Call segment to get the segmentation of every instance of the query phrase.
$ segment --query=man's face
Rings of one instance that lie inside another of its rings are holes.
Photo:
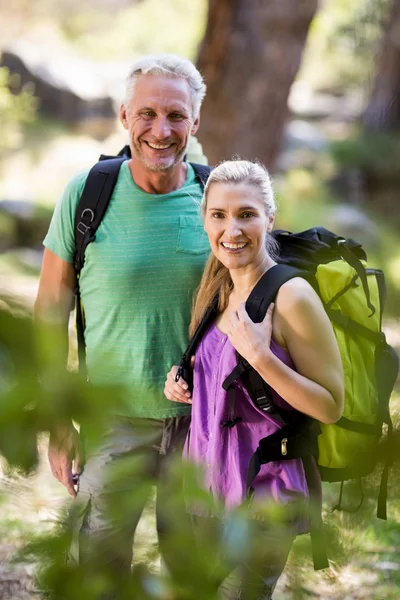
[[[136,81],[133,97],[127,105],[121,104],[120,116],[122,124],[129,132],[132,158],[136,160],[148,170],[154,172],[164,172],[170,170],[181,161],[186,151],[190,135],[197,131],[200,118],[194,119],[192,113],[192,104],[189,85],[184,78],[172,78],[150,75],[141,75]]]

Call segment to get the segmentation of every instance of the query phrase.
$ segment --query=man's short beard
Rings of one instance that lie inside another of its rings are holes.
[[[152,172],[168,172],[168,171],[173,169],[180,161],[182,157],[181,156],[177,159],[176,157],[174,160],[171,164],[167,165],[165,165],[149,163],[144,159],[142,158],[141,160],[148,170]]]

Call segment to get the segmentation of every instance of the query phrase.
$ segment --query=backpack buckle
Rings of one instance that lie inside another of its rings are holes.
[[[89,208],[85,208],[82,212],[80,217],[82,220],[78,223],[77,228],[77,229],[81,234],[85,235],[94,219],[95,216],[93,210]],[[84,220],[88,221],[89,223],[90,224],[85,224]]]
[[[90,227],[91,226],[87,225],[81,221],[80,221],[77,226],[77,230],[83,235],[85,235],[87,231]]]

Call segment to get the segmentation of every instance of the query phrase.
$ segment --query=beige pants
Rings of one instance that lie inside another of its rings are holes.
[[[89,456],[79,480],[79,490],[70,515],[72,539],[68,560],[76,564],[82,564],[93,559],[93,551],[100,569],[102,564],[108,569],[126,573],[130,571],[133,555],[133,537],[142,512],[154,484],[157,486],[157,502],[156,507],[157,529],[160,540],[166,525],[162,515],[162,502],[163,483],[166,479],[170,459],[174,456],[180,456],[190,422],[190,417],[177,417],[162,420],[118,418],[115,419],[101,446]]]

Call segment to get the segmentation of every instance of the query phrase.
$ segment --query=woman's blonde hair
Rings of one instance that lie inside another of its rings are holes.
[[[201,205],[203,217],[205,216],[209,190],[213,184],[245,184],[254,186],[259,193],[264,203],[265,212],[268,218],[276,213],[276,205],[270,177],[266,168],[261,163],[244,160],[229,160],[221,163],[212,171],[206,184]],[[191,337],[195,332],[206,311],[216,296],[218,296],[218,311],[221,312],[226,308],[230,294],[233,288],[233,284],[229,271],[212,253],[207,262],[194,303],[189,331]],[[268,234],[266,240],[267,250],[270,256],[274,258],[277,254],[278,247],[276,241]]]

